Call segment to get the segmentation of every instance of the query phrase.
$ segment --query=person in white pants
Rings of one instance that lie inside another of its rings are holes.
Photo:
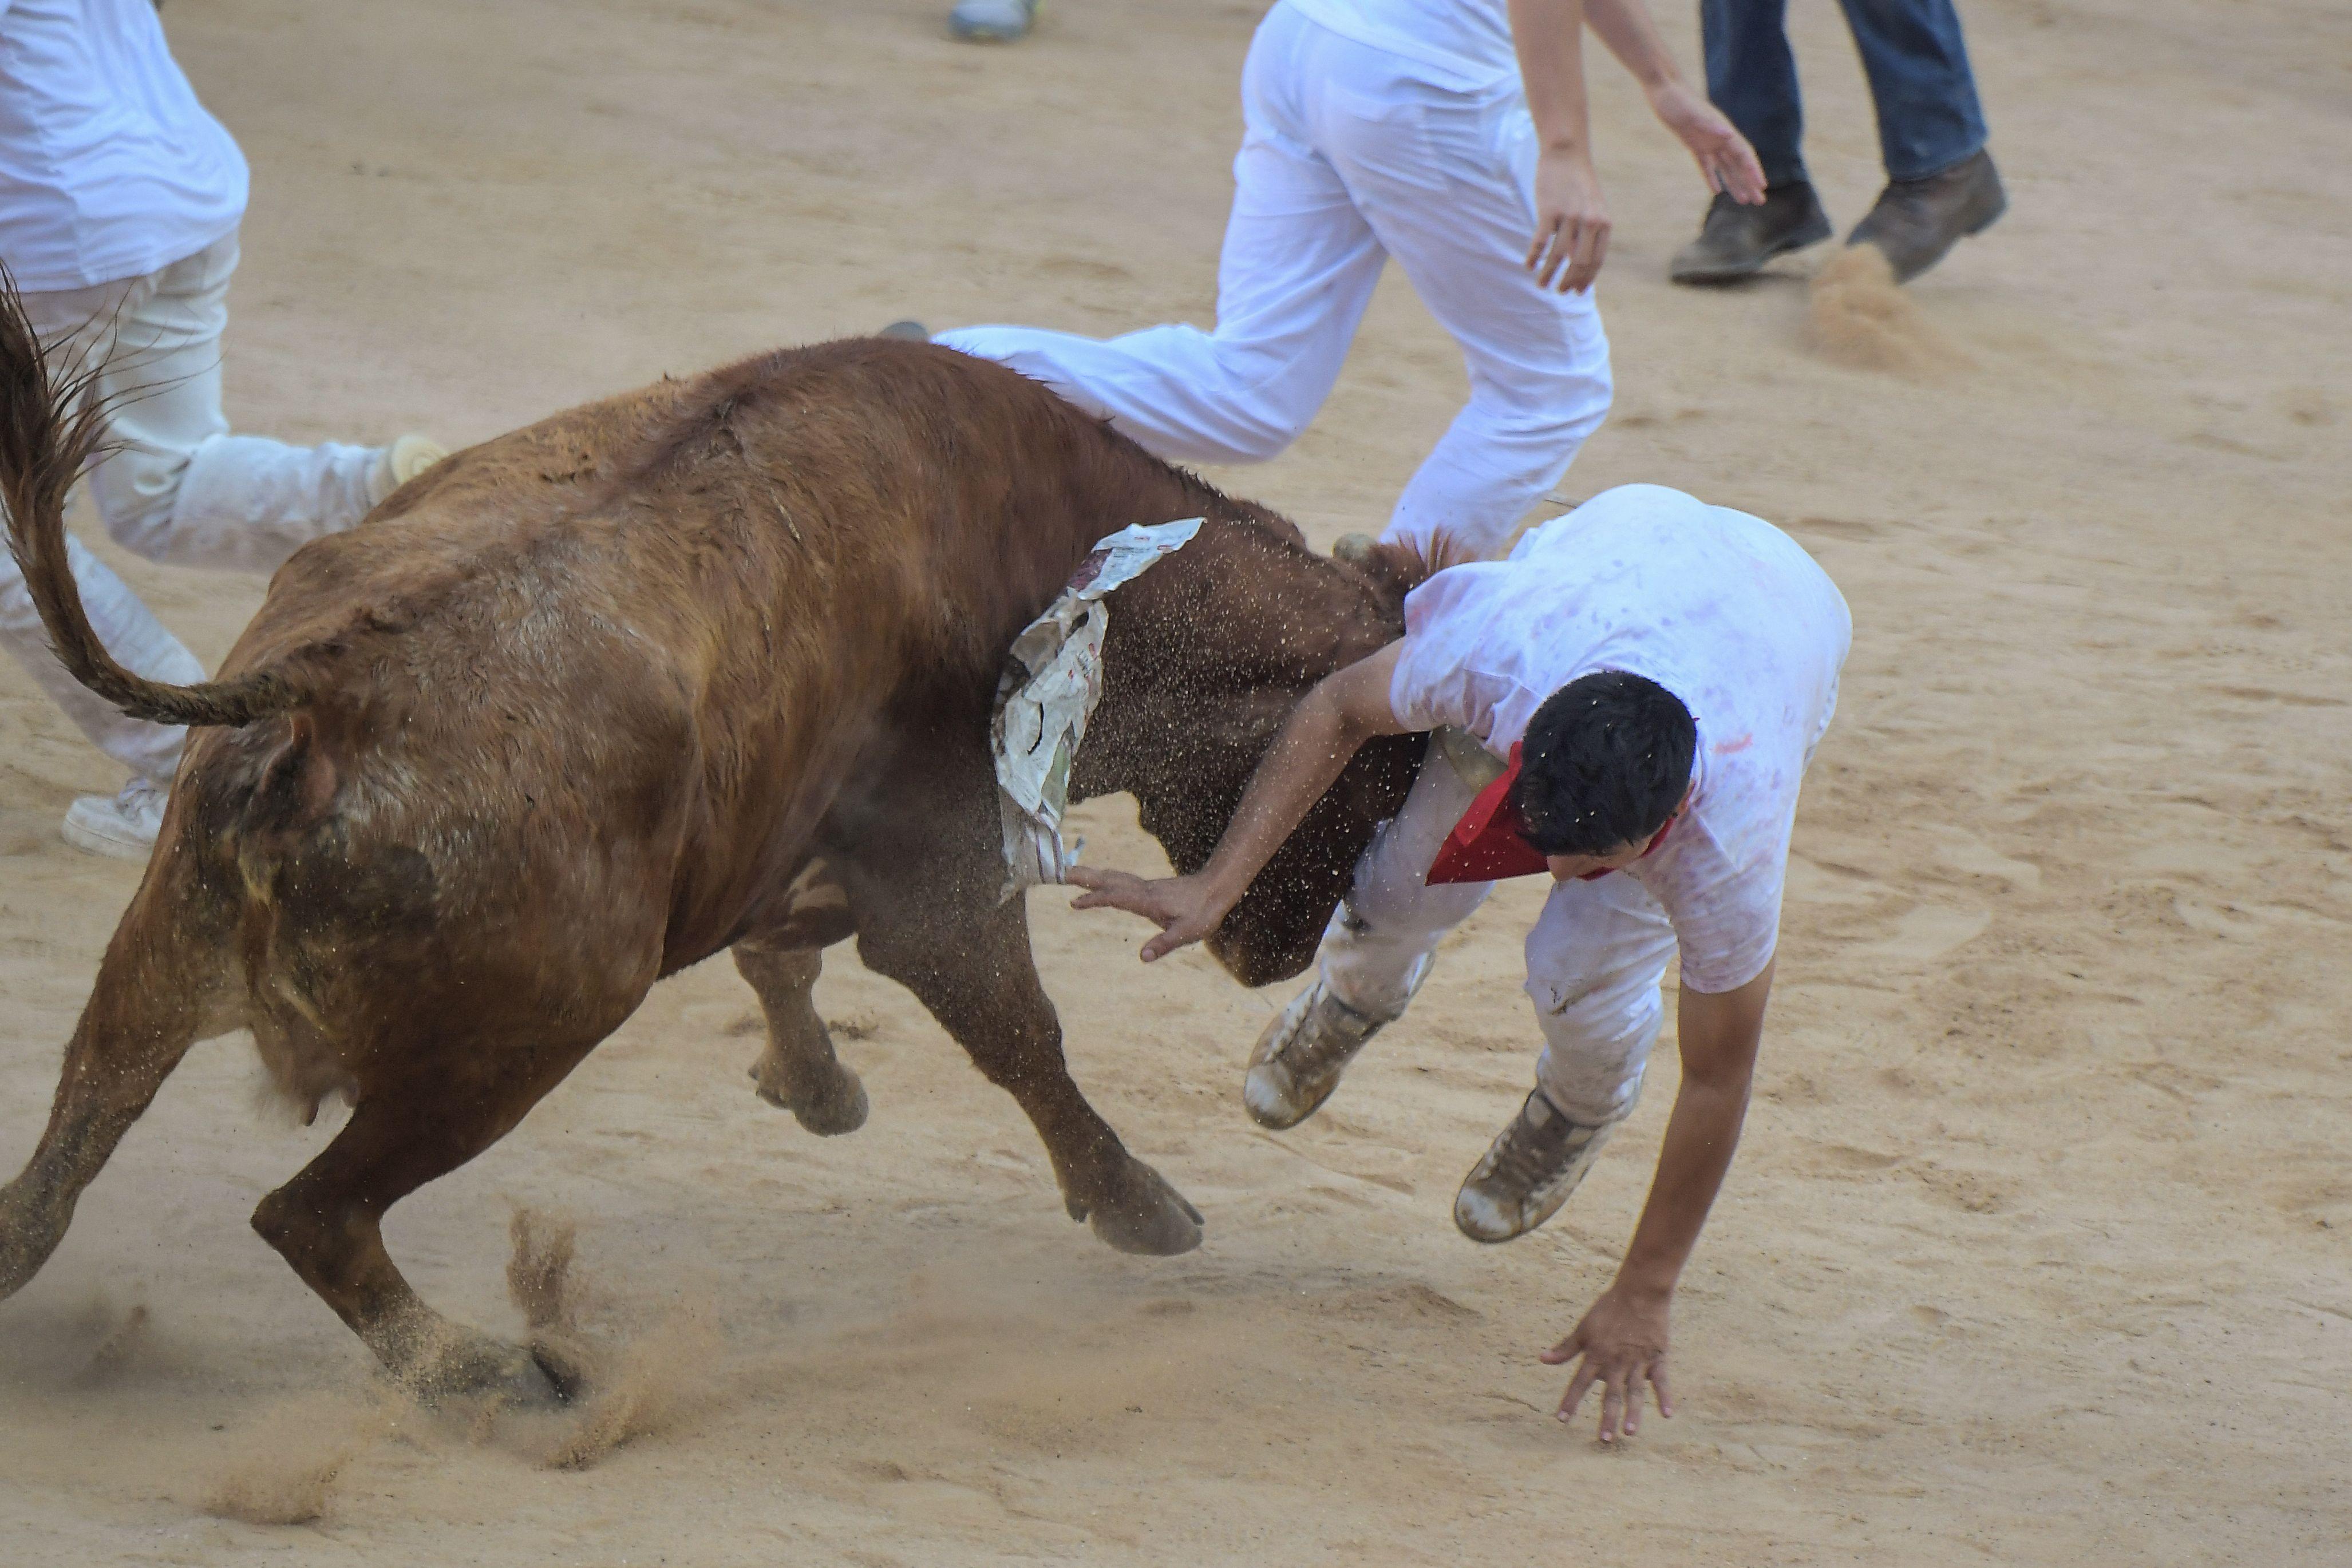
[[[1386,533],[1429,549],[1442,532],[1462,551],[1497,554],[1522,515],[1557,484],[1611,403],[1610,349],[1589,289],[1605,255],[1609,222],[1591,162],[1580,47],[1586,20],[1644,85],[1654,109],[1695,153],[1712,188],[1760,201],[1762,173],[1738,131],[1687,85],[1637,0],[1279,0],[1257,29],[1243,74],[1244,139],[1234,163],[1235,195],[1221,258],[1215,330],[1166,324],[1104,341],[1024,327],[982,326],[940,333],[937,341],[1028,373],[1171,461],[1244,464],[1275,457],[1305,430],[1330,392],[1387,257],[1395,256],[1424,304],[1463,348],[1471,399],[1402,492]]]
[[[439,445],[415,434],[381,448],[331,444],[304,447],[231,434],[221,406],[221,344],[248,172],[232,137],[201,105],[172,57],[151,0],[0,0],[0,253],[58,378],[81,377],[106,412],[108,447],[84,477],[99,517],[118,544],[155,561],[268,573],[310,539],[352,526],[385,495],[444,455]],[[131,772],[121,794],[74,800],[64,823],[68,841],[92,851],[143,859],[152,846],[184,733],[128,718],[77,684],[55,660],[14,560],[0,553],[0,641],[92,741]],[[205,678],[203,667],[119,578],[77,541],[68,541],[70,562],[94,625],[119,660],[142,674],[178,685]]]
[[[1549,872],[1554,886],[1526,946],[1527,985],[1545,1041],[1532,1092],[1461,1187],[1454,1218],[1473,1239],[1501,1242],[1528,1232],[1559,1210],[1634,1103],[1663,1015],[1662,979],[1679,954],[1678,1033],[1685,1071],[1646,1207],[1613,1284],[1544,1360],[1582,1359],[1559,1409],[1567,1419],[1596,1378],[1604,1384],[1602,1440],[1636,1430],[1643,1379],[1671,1414],[1664,1371],[1669,1305],[1740,1133],[1773,970],[1788,848],[1802,777],[1831,718],[1853,629],[1843,598],[1801,547],[1763,520],[1653,485],[1615,488],[1526,535],[1506,559],[1439,570],[1407,598],[1405,637],[1318,685],[1285,724],[1208,864],[1197,874],[1155,882],[1080,866],[1078,905],[1128,908],[1163,926],[1143,950],[1147,962],[1212,932],[1363,742],[1375,736],[1454,727],[1456,746],[1434,742],[1402,810],[1375,835],[1326,935],[1318,977],[1260,1038],[1244,1084],[1246,1107],[1262,1124],[1287,1128],[1314,1113],[1367,1040],[1406,1010],[1443,936],[1484,901],[1496,876]]]

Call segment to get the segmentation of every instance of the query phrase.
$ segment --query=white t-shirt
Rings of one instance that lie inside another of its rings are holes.
[[[42,291],[79,288],[146,275],[203,250],[236,229],[246,208],[249,173],[233,138],[201,105],[171,55],[152,0],[0,0],[0,252],[23,290]]]
[[[1282,0],[1295,11],[1347,38],[1410,59],[1435,85],[1464,92],[1486,92],[1501,86],[1518,87],[1518,68],[1508,19],[1507,0]]]
[[[1658,486],[1614,488],[1526,535],[1505,560],[1453,567],[1433,576],[1406,599],[1406,632],[1390,695],[1397,719],[1415,730],[1455,724],[1474,733],[1499,758],[1521,738],[1537,708],[1559,688],[1589,674],[1614,670],[1647,677],[1675,695],[1692,713],[1698,735],[1690,805],[1654,852],[1626,868],[1662,904],[1678,936],[1684,984],[1703,994],[1732,990],[1759,974],[1774,952],[1790,837],[1802,775],[1834,708],[1839,673],[1851,644],[1851,615],[1832,581],[1797,543],[1765,521]]]

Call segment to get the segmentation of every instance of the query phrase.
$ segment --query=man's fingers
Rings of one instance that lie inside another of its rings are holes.
[[[1626,1437],[1635,1436],[1639,1429],[1643,1402],[1643,1369],[1638,1366],[1628,1375],[1624,1395],[1622,1430]]]
[[[1549,1349],[1540,1353],[1538,1358],[1542,1364],[1554,1365],[1562,1364],[1574,1358],[1582,1347],[1583,1328],[1580,1323],[1569,1335]]]
[[[1573,262],[1563,277],[1560,286],[1560,292],[1582,292],[1593,283],[1605,257],[1609,230],[1606,223],[1588,221],[1579,226]]]
[[[1582,1400],[1598,1375],[1598,1370],[1588,1355],[1575,1373],[1564,1395],[1557,1414],[1559,1419],[1564,1422],[1570,1421],[1580,1407]]]
[[[1163,931],[1144,945],[1140,956],[1143,962],[1151,963],[1196,939],[1193,935],[1181,934],[1172,929]]]
[[[1152,962],[1184,946],[1202,939],[1215,929],[1214,923],[1201,925],[1193,917],[1166,921],[1160,933],[1146,943],[1141,954],[1144,962]]]
[[[1628,1380],[1623,1371],[1619,1369],[1612,1372],[1606,1381],[1598,1433],[1599,1440],[1605,1444],[1613,1442],[1618,1436],[1625,1403],[1625,1384]]]
[[[1552,214],[1540,218],[1524,266],[1538,275],[1539,286],[1543,284],[1564,248],[1560,232],[1565,220],[1561,214]]]
[[[1538,288],[1549,288],[1561,267],[1565,265],[1569,253],[1569,232],[1564,228],[1555,230],[1547,235],[1546,250],[1536,270]]]
[[[1674,1413],[1665,1356],[1662,1354],[1651,1363],[1649,1370],[1650,1382],[1655,1390],[1659,1412],[1662,1417],[1671,1418]]]
[[[1576,225],[1572,222],[1559,233],[1549,266],[1538,280],[1539,287],[1565,291],[1575,266]]]
[[[1766,183],[1759,161],[1749,143],[1735,134],[1721,158],[1725,185],[1738,201],[1745,204],[1759,204],[1765,199]]]
[[[1100,865],[1073,865],[1065,875],[1071,886],[1080,886],[1087,891],[1087,897],[1077,900],[1078,910],[1089,910],[1109,894],[1111,899],[1144,885],[1142,877],[1106,869]]]
[[[1111,907],[1149,915],[1144,898],[1146,886],[1136,879],[1119,877],[1113,873],[1089,883],[1073,883],[1089,889],[1074,899],[1072,907],[1076,909]]]
[[[1562,225],[1546,232],[1546,252],[1535,271],[1538,288],[1549,289],[1567,255],[1569,232],[1564,221]]]

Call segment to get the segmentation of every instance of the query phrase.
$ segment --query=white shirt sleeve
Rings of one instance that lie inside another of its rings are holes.
[[[1718,840],[1703,811],[1693,811],[1675,823],[1656,855],[1628,869],[1661,903],[1675,930],[1680,953],[1682,985],[1696,993],[1717,994],[1736,989],[1759,976],[1775,955],[1785,883],[1787,853],[1794,816],[1792,800],[1774,822],[1755,824],[1761,831],[1735,831],[1735,842]]]

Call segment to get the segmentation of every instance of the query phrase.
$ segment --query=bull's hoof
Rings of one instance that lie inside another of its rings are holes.
[[[1113,1194],[1083,1205],[1084,1214],[1097,1239],[1119,1251],[1138,1255],[1171,1256],[1192,1250],[1202,1239],[1203,1218],[1198,1210],[1155,1171],[1139,1162],[1129,1162]]]
[[[821,1136],[838,1136],[859,1129],[868,1118],[869,1100],[860,1080],[853,1071],[836,1063],[833,1073],[813,1086],[787,1084],[781,1074],[764,1072],[767,1063],[765,1059],[751,1071],[761,1100],[790,1112],[805,1130]]]
[[[418,1402],[430,1407],[448,1399],[487,1396],[509,1408],[553,1408],[571,1403],[587,1385],[583,1358],[572,1349],[542,1339],[527,1347],[467,1332],[436,1354],[422,1357],[400,1374],[400,1380]]]
[[[570,1335],[546,1333],[534,1335],[528,1350],[530,1361],[556,1403],[569,1405],[587,1393],[592,1382],[592,1357],[585,1343]]]

